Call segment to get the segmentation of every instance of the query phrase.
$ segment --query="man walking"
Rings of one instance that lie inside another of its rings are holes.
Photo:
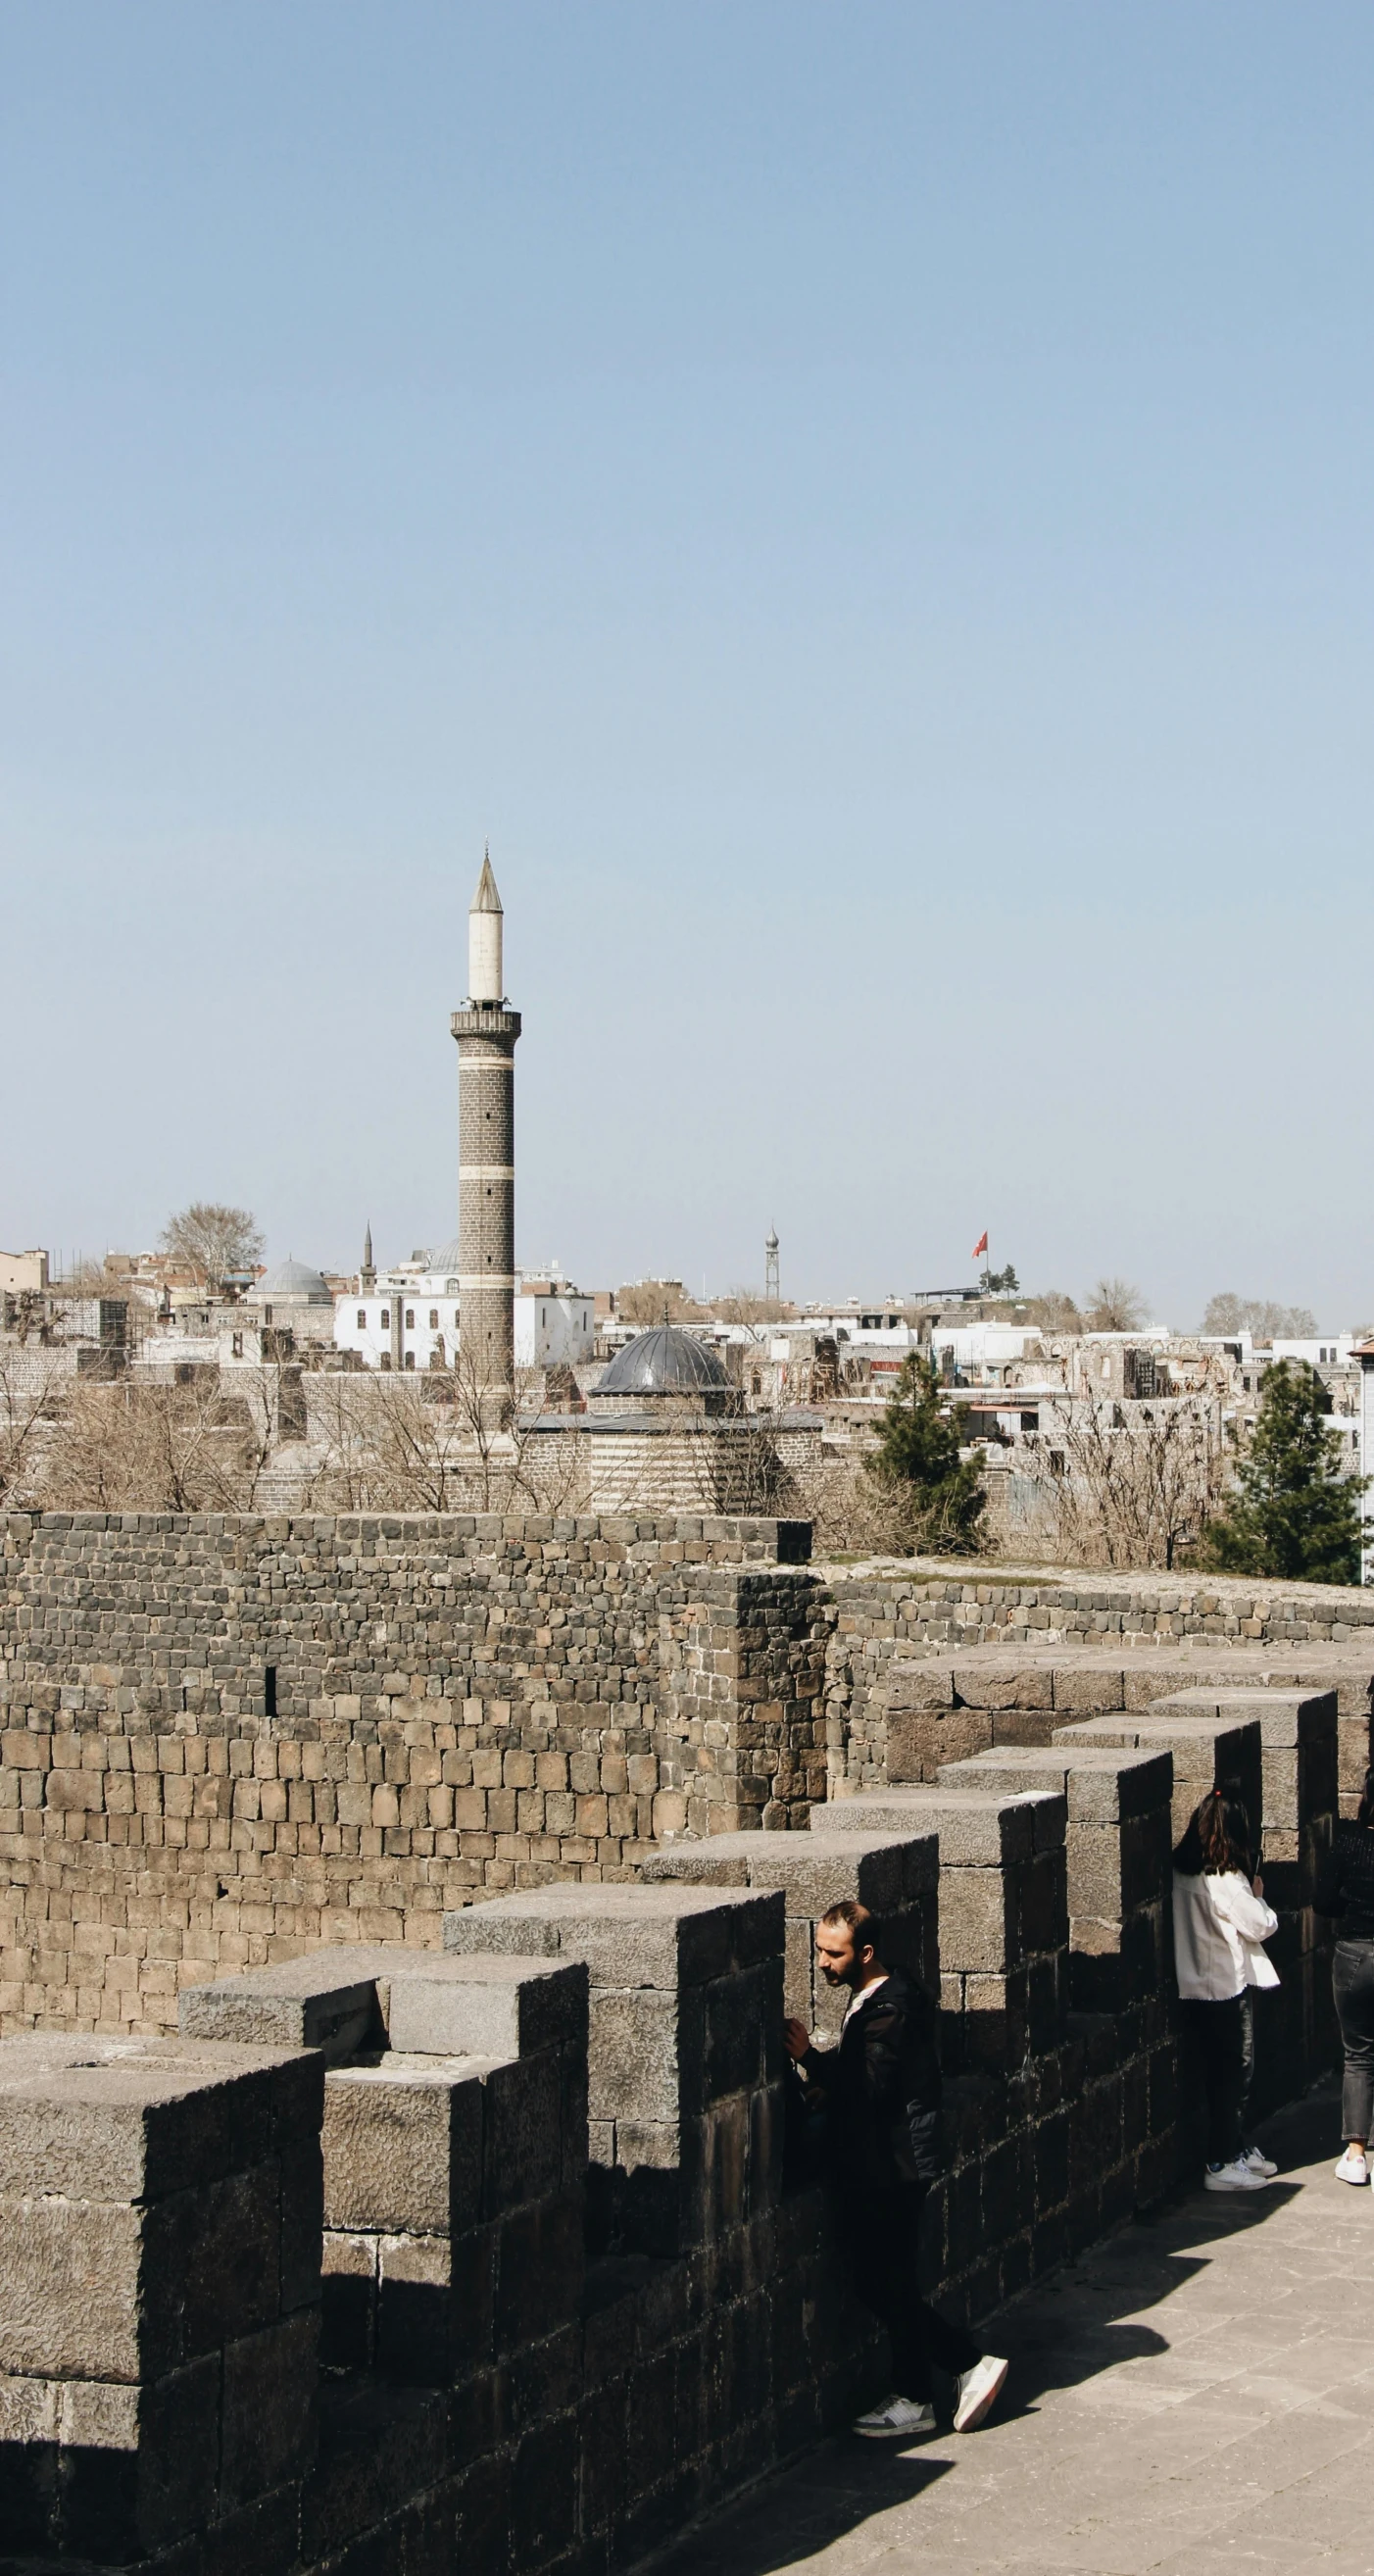
[[[824,2093],[828,2168],[843,2243],[857,2295],[888,2326],[895,2393],[855,2423],[854,2431],[871,2439],[934,2433],[932,2367],[948,2371],[955,2383],[954,2430],[969,2432],[984,2420],[1006,2380],[1008,2362],[983,2353],[968,2333],[939,2316],[921,2296],[918,2247],[920,2216],[930,2186],[940,2173],[939,2122],[941,2086],[934,2007],[918,1983],[881,1962],[881,1925],[863,1905],[847,1900],[825,1914],[815,1934],[818,1960],[829,1985],[849,1987],[851,1995],[838,2048],[817,2051],[800,2021],[785,2023],[785,2044],[807,2083]]]

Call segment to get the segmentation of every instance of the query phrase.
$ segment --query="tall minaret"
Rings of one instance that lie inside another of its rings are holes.
[[[476,1385],[502,1403],[509,1400],[514,1374],[514,1163],[513,1056],[521,1030],[521,1015],[504,1006],[502,957],[503,913],[487,853],[469,915],[469,995],[463,1007],[452,1014],[451,1029],[460,1053],[460,1160],[459,1171],[460,1342],[463,1364],[476,1372]]]

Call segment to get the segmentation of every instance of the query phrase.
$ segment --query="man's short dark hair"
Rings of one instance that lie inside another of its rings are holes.
[[[826,1911],[820,1920],[827,1925],[843,1924],[851,1931],[856,1949],[872,1946],[875,1957],[881,1957],[882,1929],[880,1919],[859,1901],[846,1899],[841,1901]]]

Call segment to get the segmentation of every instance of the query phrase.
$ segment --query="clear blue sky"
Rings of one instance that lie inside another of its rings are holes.
[[[793,1294],[875,1292],[966,1278],[979,1231],[1037,1287],[1125,1273],[1177,1324],[1221,1286],[1312,1303],[1325,1325],[1374,1316],[1370,1026],[1373,14],[1367,5],[769,0],[463,5],[405,0],[9,0],[0,10],[3,436],[0,608],[5,1082],[0,1243],[138,1245],[192,1195],[246,1200],[278,1253],[354,1262],[367,1215],[383,1260],[454,1226],[456,1065],[447,1016],[465,989],[465,913],[487,836],[507,911],[507,988],[520,1008],[518,1252],[598,1284],[665,1268],[717,1286],[758,1279],[770,1221]]]

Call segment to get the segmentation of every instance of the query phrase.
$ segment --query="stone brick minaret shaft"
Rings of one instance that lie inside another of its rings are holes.
[[[469,997],[451,1016],[451,1029],[460,1053],[460,1158],[459,1175],[460,1339],[463,1364],[475,1370],[478,1386],[500,1396],[512,1389],[514,1366],[514,1049],[521,1032],[521,1015],[505,1007],[503,989],[503,914],[495,880],[486,855],[469,916]]]

